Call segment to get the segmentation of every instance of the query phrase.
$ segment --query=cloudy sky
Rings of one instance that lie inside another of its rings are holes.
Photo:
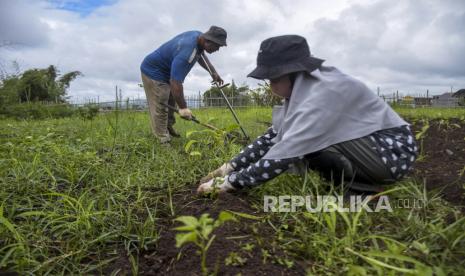
[[[189,30],[206,31],[211,24],[221,26],[228,31],[228,46],[211,55],[210,59],[224,79],[229,83],[233,78],[237,84],[246,83],[253,87],[258,83],[245,77],[253,69],[260,42],[268,37],[285,34],[298,34],[307,38],[313,55],[325,59],[325,64],[335,66],[365,82],[375,91],[379,86],[382,93],[388,94],[398,90],[402,93],[423,93],[428,89],[432,95],[465,87],[465,2],[461,0],[331,0],[324,1],[310,0],[281,1],[263,0],[200,0],[196,1],[158,0],[0,0],[0,66],[11,73],[15,70],[9,65],[16,60],[23,71],[30,68],[42,68],[54,63],[63,72],[79,70],[85,75],[73,82],[69,92],[74,102],[99,97],[100,101],[113,99],[115,84],[122,88],[124,98],[146,97],[140,87],[140,63],[145,56],[161,44],[181,32]],[[197,64],[185,80],[185,94],[190,95],[209,88],[209,75]]]

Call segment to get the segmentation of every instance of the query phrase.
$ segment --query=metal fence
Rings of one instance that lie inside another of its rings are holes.
[[[410,94],[404,95],[397,93],[393,93],[388,95],[379,95],[384,101],[392,105],[411,107],[428,107],[465,108],[464,104],[465,100],[447,95],[433,96],[417,94],[415,95]],[[89,104],[98,106],[101,111],[108,111],[117,109],[124,110],[148,110],[148,105],[146,99],[130,99],[128,98],[124,100],[100,102],[95,100],[89,100],[85,102],[77,103],[71,103],[72,106],[77,107],[81,107]],[[187,106],[192,109],[196,109],[214,107],[227,107],[226,100],[222,97],[205,97],[201,95],[185,96]],[[247,95],[241,95],[234,97],[227,97],[228,100],[233,107],[255,107],[260,105]],[[44,104],[51,105],[57,105],[55,102],[44,102]]]
[[[459,98],[448,95],[443,95],[430,97],[420,96],[409,96],[411,95],[403,96],[396,96],[398,95],[391,96],[381,95],[380,97],[386,102],[392,105],[410,107],[414,108],[419,107],[432,107],[455,108],[465,108],[465,98]]]
[[[125,100],[111,101],[105,102],[101,102],[90,100],[86,102],[82,103],[71,103],[71,105],[77,107],[81,107],[87,105],[94,105],[98,106],[100,110],[126,109],[129,110],[144,110],[148,109],[148,104],[146,99],[127,99]],[[185,98],[187,106],[191,109],[195,109],[213,107],[226,107],[227,103],[223,97],[214,97],[192,96],[186,96]],[[249,97],[241,95],[242,96],[231,97],[227,97],[230,104],[234,107],[242,107],[257,106],[257,104]],[[53,102],[48,104],[54,104]]]

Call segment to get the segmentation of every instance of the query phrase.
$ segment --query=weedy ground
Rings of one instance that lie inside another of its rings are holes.
[[[99,115],[93,120],[74,118],[33,121],[0,120],[0,272],[13,271],[23,274],[181,274],[188,267],[188,274],[201,274],[199,257],[193,248],[181,249],[175,248],[174,218],[185,215],[218,214],[222,209],[254,214],[253,218],[241,218],[218,228],[207,259],[209,270],[221,274],[235,274],[245,270],[247,274],[271,273],[300,275],[305,274],[397,275],[401,274],[424,275],[465,275],[465,219],[463,213],[463,196],[450,202],[439,190],[429,188],[428,179],[416,174],[397,185],[388,188],[385,193],[396,202],[416,202],[418,206],[393,206],[393,212],[369,213],[365,212],[353,213],[310,213],[303,210],[290,213],[263,213],[263,195],[298,195],[343,194],[339,187],[324,181],[312,172],[303,177],[285,174],[256,189],[217,199],[198,198],[194,192],[200,178],[238,153],[243,146],[223,140],[222,136],[202,131],[203,127],[179,119],[175,127],[184,137],[175,139],[170,147],[162,146],[151,135],[147,113],[117,111]],[[419,124],[416,131],[420,133],[426,123],[439,125],[447,133],[465,128],[465,113],[463,109],[445,110],[399,109],[411,122]],[[252,108],[236,110],[250,136],[254,138],[264,131],[271,120],[271,109]],[[234,122],[230,114],[223,109],[193,111],[199,120],[230,130]],[[464,194],[463,172],[457,170],[458,182],[450,180],[455,193]],[[422,173],[434,174],[426,169],[435,164],[421,163]],[[456,158],[465,154],[459,147],[452,151]],[[421,136],[427,143],[429,134],[427,129]],[[423,163],[430,159],[426,148]]]

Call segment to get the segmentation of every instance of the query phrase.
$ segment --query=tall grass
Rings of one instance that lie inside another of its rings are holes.
[[[200,164],[198,159],[188,156],[182,151],[184,140],[174,140],[172,148],[161,147],[151,134],[147,114],[133,113],[102,114],[92,121],[70,118],[39,121],[22,121],[2,120],[0,126],[0,269],[9,269],[23,273],[48,274],[92,273],[99,270],[120,254],[122,248],[128,256],[155,245],[159,235],[158,217],[175,215],[176,207],[170,203],[170,196],[186,188],[187,183],[194,183],[207,171],[229,156],[213,156],[208,152],[204,153],[206,160]],[[188,122],[181,121],[176,125],[181,132],[199,127]],[[228,146],[225,151],[215,151],[215,154],[231,155]],[[219,125],[229,124],[220,120]]]
[[[0,270],[16,271],[22,274],[90,274],[111,273],[105,270],[108,264],[123,254],[130,260],[133,273],[137,273],[140,250],[153,249],[159,238],[162,218],[177,217],[179,208],[173,200],[174,195],[195,188],[197,180],[239,152],[240,146],[231,143],[196,148],[203,153],[201,157],[185,154],[186,132],[203,128],[190,122],[179,120],[175,126],[185,137],[174,140],[171,147],[163,147],[152,137],[147,113],[119,112],[98,115],[93,121],[74,118],[53,119],[38,121],[17,121],[5,119],[0,121]],[[293,259],[303,261],[310,274],[339,274],[343,272],[355,275],[409,273],[464,274],[465,222],[462,214],[433,194],[425,191],[420,183],[407,181],[388,193],[394,198],[408,197],[421,199],[428,204],[418,209],[397,209],[392,213],[344,213],[340,212],[315,214],[304,212],[270,214],[264,223],[275,229],[273,246],[283,248]],[[313,173],[303,178],[284,175],[259,188],[249,191],[249,197],[261,208],[262,195],[313,195],[342,193],[340,188],[324,181]],[[251,138],[261,134],[271,120],[271,110],[264,108],[236,110]],[[234,123],[230,114],[223,109],[193,110],[199,120],[222,128]]]
[[[427,119],[444,119],[457,118],[465,121],[465,107],[449,108],[430,107],[420,108],[416,108],[396,106],[394,108],[396,112],[403,116],[410,118]]]
[[[333,205],[334,212],[309,212],[303,208],[293,212],[268,213],[268,223],[274,228],[277,244],[297,260],[306,264],[307,272],[311,275],[395,275],[399,274],[418,275],[464,275],[465,241],[465,218],[460,210],[460,206],[453,206],[442,200],[435,191],[428,192],[421,183],[417,183],[413,180],[407,180],[389,188],[378,196],[384,195],[388,196],[393,212],[382,211],[378,213],[368,213],[363,209],[359,212],[346,212]],[[263,208],[263,195],[285,195],[310,196],[315,200],[317,195],[345,195],[343,188],[324,181],[315,174],[310,172],[304,179],[296,176],[281,176],[270,183],[251,192],[258,208]],[[410,206],[400,203],[409,201]],[[335,204],[327,201],[327,205]]]

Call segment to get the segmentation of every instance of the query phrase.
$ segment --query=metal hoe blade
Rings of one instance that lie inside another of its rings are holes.
[[[217,131],[219,130],[218,128],[213,126],[209,124],[200,122],[196,117],[192,115],[192,116],[190,120],[196,123],[206,127],[213,130]],[[179,112],[178,108],[175,107],[164,103],[160,103],[164,106],[170,109],[179,114]]]
[[[204,123],[200,121],[194,116],[192,114],[190,121],[194,121],[193,122],[198,124],[215,131],[221,131],[220,129],[210,124]],[[238,136],[234,135],[230,133],[225,133],[226,138],[229,140],[233,140],[237,141],[242,144],[245,144],[249,141],[244,141],[239,139]],[[169,109],[170,109],[179,114],[179,109],[173,106],[163,103],[161,103],[161,104]],[[188,120],[190,119],[185,119]]]

